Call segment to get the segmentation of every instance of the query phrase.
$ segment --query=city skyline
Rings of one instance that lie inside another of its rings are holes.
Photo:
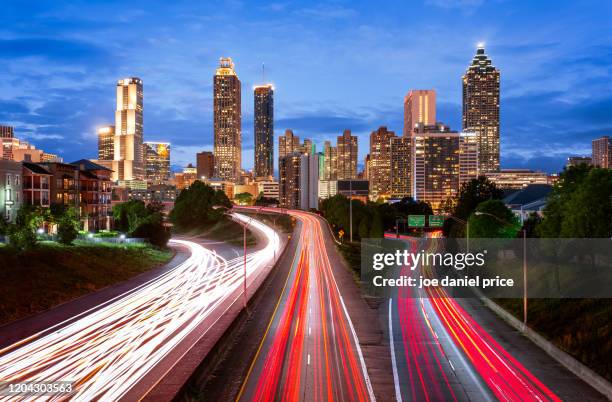
[[[609,134],[612,123],[605,110],[610,107],[608,42],[611,32],[596,20],[607,13],[564,2],[553,10],[541,4],[536,13],[521,2],[504,7],[505,15],[486,2],[431,1],[408,6],[392,5],[398,16],[383,13],[392,25],[388,33],[374,28],[382,14],[367,4],[351,3],[309,7],[304,4],[285,5],[282,20],[275,8],[263,4],[229,5],[225,11],[209,10],[206,5],[184,4],[160,7],[156,13],[135,7],[116,21],[108,17],[113,5],[91,3],[85,7],[98,9],[97,17],[75,18],[72,25],[63,24],[52,41],[39,39],[69,15],[70,6],[30,5],[28,9],[7,3],[7,16],[17,23],[0,37],[0,48],[8,61],[29,63],[4,63],[1,73],[6,77],[0,111],[2,124],[14,125],[16,135],[71,160],[82,157],[95,158],[97,127],[114,122],[112,83],[125,76],[139,76],[146,84],[145,140],[172,142],[174,166],[195,162],[195,152],[212,149],[212,90],[209,78],[221,56],[232,57],[242,81],[243,120],[242,124],[244,168],[253,168],[253,113],[252,86],[261,82],[261,63],[266,63],[267,80],[275,84],[275,138],[290,127],[299,137],[312,139],[322,151],[323,140],[336,138],[346,128],[359,137],[359,164],[364,160],[369,133],[383,124],[399,134],[403,130],[403,98],[411,88],[431,88],[437,91],[439,119],[455,130],[461,130],[461,79],[479,41],[485,41],[487,52],[501,71],[501,168],[530,168],[559,172],[569,154],[589,154],[591,139]],[[303,36],[294,31],[286,42],[300,40],[301,46],[293,50],[283,41],[271,48],[269,34],[255,39],[250,50],[238,39],[271,26],[285,33],[290,19],[304,25]],[[168,21],[145,34],[142,49],[126,49],[128,38],[119,37],[120,27],[130,22],[138,34],[151,18],[157,20],[162,14],[171,16]],[[588,30],[561,32],[555,42],[538,27],[537,19],[554,16],[553,29],[574,18],[590,21]],[[434,15],[423,22],[429,29],[411,39],[392,23],[411,12]],[[191,44],[205,29],[214,45],[200,44],[190,56],[171,50],[178,41]],[[368,59],[358,57],[332,58],[339,51],[356,54],[360,46],[379,49]],[[226,36],[214,33],[214,27],[232,16],[236,24]],[[36,28],[25,34],[19,23],[29,14]],[[67,112],[68,105],[80,101],[80,113]],[[336,31],[335,39],[322,42],[323,36]],[[458,38],[451,31],[460,28],[465,34]],[[513,18],[521,18],[522,28],[511,23]],[[161,53],[166,62],[151,63]],[[169,30],[179,21],[185,22],[179,29]],[[350,34],[357,34],[358,41],[348,40]],[[262,15],[249,23],[258,9]],[[96,35],[104,31],[104,44]],[[543,78],[553,68],[557,74]],[[338,28],[338,21],[351,22]],[[368,98],[357,96],[367,90]],[[346,62],[354,66],[346,71]],[[382,58],[393,63],[379,63]],[[117,53],[129,56],[114,58]]]

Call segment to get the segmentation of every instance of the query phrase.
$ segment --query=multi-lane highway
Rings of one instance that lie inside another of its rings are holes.
[[[239,393],[238,399],[262,401],[280,400],[287,401],[307,400],[322,401],[343,400],[366,401],[375,399],[373,391],[357,337],[333,273],[323,234],[328,228],[321,223],[321,219],[312,214],[298,211],[288,211],[290,215],[301,221],[302,229],[290,271],[280,298]]]
[[[208,329],[214,325],[216,318],[242,297],[243,273],[243,256],[228,260],[194,242],[183,240],[171,241],[188,248],[191,254],[189,258],[168,272],[75,317],[0,350],[0,372],[2,381],[73,381],[75,391],[71,396],[76,400],[118,400],[122,398],[134,399],[143,396],[156,381],[150,378],[151,373],[165,373],[172,365],[176,350],[188,350],[190,346],[185,344],[205,335]],[[279,237],[270,227],[243,215],[234,213],[234,219],[249,223],[251,228],[261,233],[266,240],[265,245],[247,255],[247,281],[249,285],[268,271],[280,249]],[[61,395],[43,397],[49,399],[61,399]]]

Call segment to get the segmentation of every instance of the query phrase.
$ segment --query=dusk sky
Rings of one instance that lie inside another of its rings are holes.
[[[591,139],[612,133],[612,1],[416,0],[391,1],[277,2],[236,1],[29,1],[2,1],[0,32],[0,124],[15,125],[16,135],[49,152],[60,154],[67,161],[97,157],[96,126],[114,123],[116,80],[129,76],[142,77],[144,84],[144,141],[162,140],[172,142],[172,165],[195,163],[195,152],[212,148],[212,77],[220,56],[232,57],[242,85],[243,168],[253,167],[253,85],[262,82],[262,62],[267,80],[275,85],[275,137],[289,127],[302,138],[311,138],[319,145],[348,128],[359,135],[360,165],[369,148],[369,132],[384,124],[401,135],[403,120],[403,98],[409,89],[436,89],[439,120],[461,130],[461,78],[480,41],[485,42],[487,53],[501,72],[501,168],[525,167],[554,172],[560,170],[569,154],[591,154]]]

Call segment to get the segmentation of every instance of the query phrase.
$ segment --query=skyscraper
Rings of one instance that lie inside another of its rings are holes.
[[[476,133],[466,132],[461,132],[459,136],[459,190],[462,185],[474,179],[477,179],[480,173],[478,159],[479,152],[478,145],[478,137]]]
[[[227,181],[236,182],[240,179],[241,163],[241,84],[234,69],[234,65],[231,58],[221,58],[220,63],[213,78],[214,90],[214,150],[215,176]]]
[[[319,159],[319,155],[295,152],[281,158],[279,162],[279,203],[281,207],[295,209],[297,208],[305,210],[318,207]]]
[[[254,87],[254,172],[256,178],[263,179],[268,179],[273,176],[274,169],[273,158],[274,117],[273,116],[273,87],[269,84]]]
[[[141,79],[134,77],[123,79],[118,81],[116,89],[116,101],[114,145],[113,180],[127,181],[144,179],[143,134],[143,84]]]
[[[323,160],[323,173],[321,179],[324,180],[337,180],[337,148],[331,145],[331,141],[324,141]]]
[[[436,123],[436,97],[435,90],[410,90],[404,100],[404,120],[403,137],[410,136],[416,125],[419,123],[426,125],[431,125]]]
[[[368,170],[368,179],[370,182],[370,191],[372,199],[375,200],[381,197],[388,197],[390,193],[390,184],[391,174],[390,169],[391,161],[390,144],[391,138],[395,137],[395,133],[389,130],[384,126],[371,133],[370,138],[370,156]]]
[[[300,152],[300,144],[299,137],[295,135],[291,129],[286,129],[284,135],[279,137],[279,160],[282,158],[295,152]]]
[[[161,184],[169,179],[170,175],[170,144],[161,142],[144,142],[145,152],[145,163],[146,179],[149,183],[156,184]]]
[[[212,152],[208,151],[203,151],[196,154],[197,178],[200,180],[205,179],[209,179],[214,177],[214,156]]]
[[[612,139],[608,136],[603,136],[599,138],[592,141],[592,163],[594,167],[605,168],[612,169]]]
[[[479,147],[479,168],[482,173],[498,171],[500,158],[500,72],[492,63],[491,59],[485,54],[484,46],[480,44],[470,66],[462,78],[463,84],[463,131],[477,132]]]
[[[337,137],[337,180],[352,179],[357,179],[357,165],[358,145],[358,141],[357,137],[351,135],[351,130],[344,130],[342,135]]]
[[[412,138],[407,136],[399,137],[390,137],[390,196],[393,198],[401,198],[412,196]]]
[[[110,161],[114,160],[114,146],[115,126],[103,126],[98,129],[98,160]]]

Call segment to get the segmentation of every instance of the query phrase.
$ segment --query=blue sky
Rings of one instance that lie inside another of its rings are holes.
[[[326,139],[334,139],[347,127],[360,136],[360,163],[369,148],[368,134],[382,124],[401,134],[404,96],[409,89],[435,88],[438,100],[438,119],[460,130],[461,114],[461,77],[479,41],[484,41],[489,55],[502,74],[501,119],[502,167],[529,167],[553,172],[561,169],[568,154],[590,154],[591,139],[603,135],[612,135],[612,1],[441,0],[289,2],[225,1],[4,1],[2,5],[0,31],[0,123],[15,125],[17,135],[50,152],[60,153],[67,161],[96,157],[96,127],[114,121],[114,95],[116,79],[137,75],[144,80],[145,108],[145,140],[165,140],[173,143],[173,164],[180,165],[195,161],[195,151],[212,148],[212,76],[220,56],[233,57],[243,90],[243,165],[253,167],[253,85],[261,82],[261,65],[265,63],[266,79],[275,85],[275,130],[277,136],[287,128],[320,144]]]

